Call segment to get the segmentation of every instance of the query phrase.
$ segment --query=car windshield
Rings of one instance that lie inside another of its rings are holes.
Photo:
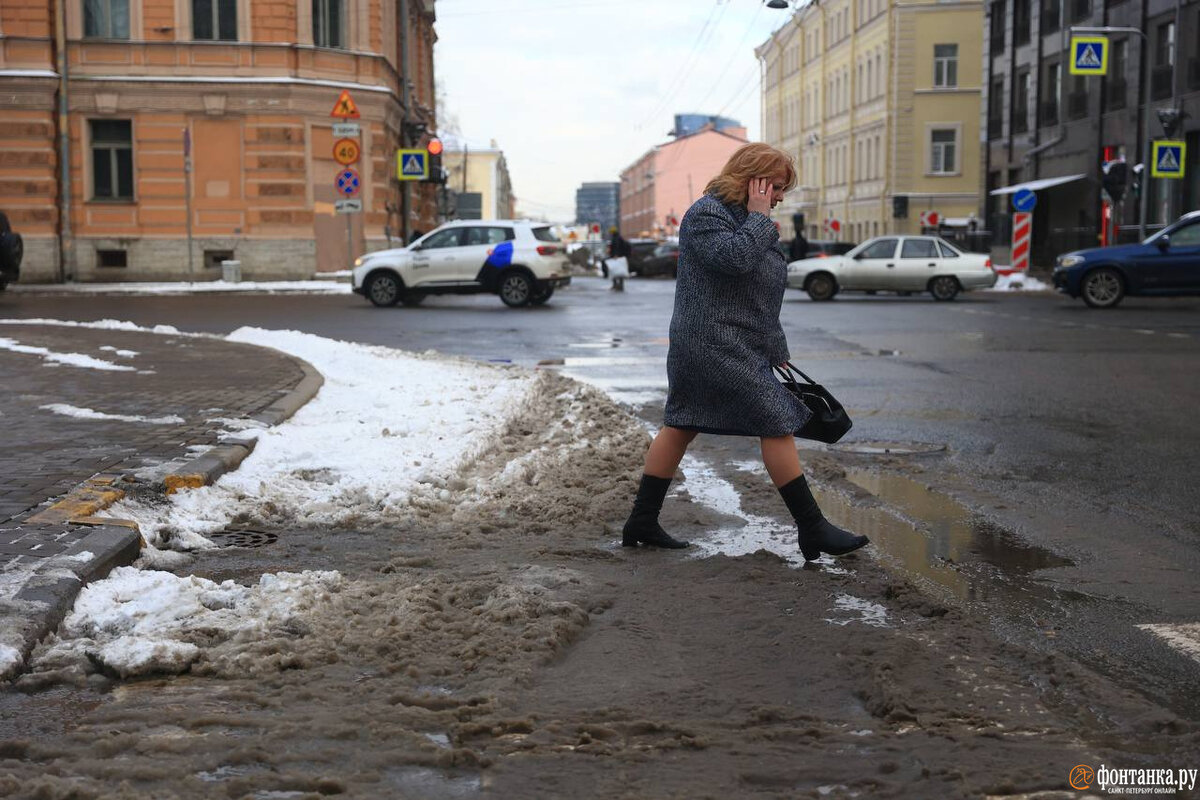
[[[560,240],[551,227],[546,226],[532,228],[532,234],[536,240],[549,242],[559,242]]]

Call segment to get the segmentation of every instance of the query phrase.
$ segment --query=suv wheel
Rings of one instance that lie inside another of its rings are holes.
[[[371,277],[366,288],[367,297],[375,306],[386,307],[394,306],[401,298],[403,290],[402,284],[398,276],[389,272],[380,272]]]
[[[521,307],[530,303],[535,293],[533,282],[527,275],[521,272],[510,272],[502,277],[499,289],[499,293],[503,302],[510,307]]]
[[[956,278],[952,276],[940,276],[932,280],[929,285],[929,291],[936,301],[949,301],[954,299],[960,291],[960,285]]]
[[[534,305],[543,305],[551,298],[554,293],[554,287],[548,287],[536,293],[531,298],[530,302]]]
[[[1089,307],[1102,309],[1116,307],[1121,301],[1125,293],[1123,281],[1120,275],[1114,268],[1100,268],[1090,272],[1084,277],[1081,287],[1081,293],[1085,302]]]

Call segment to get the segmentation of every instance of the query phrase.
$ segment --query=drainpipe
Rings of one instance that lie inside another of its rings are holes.
[[[409,146],[408,135],[410,97],[408,88],[409,74],[409,58],[408,36],[410,20],[408,0],[400,0],[400,82],[402,110],[400,140],[402,148]],[[410,240],[410,181],[401,181],[401,224],[402,246],[407,246]]]
[[[59,157],[58,213],[59,219],[59,247],[58,280],[64,282],[75,279],[74,246],[71,227],[71,194],[69,132],[68,62],[66,48],[65,9],[63,0],[55,0],[55,39],[56,63],[59,79],[57,128]]]

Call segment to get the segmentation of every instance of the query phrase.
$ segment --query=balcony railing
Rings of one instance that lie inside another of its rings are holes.
[[[1068,99],[1067,110],[1069,119],[1076,120],[1086,117],[1088,113],[1088,94],[1085,90],[1080,92],[1073,92],[1068,95]]]
[[[1127,96],[1127,83],[1125,79],[1111,79],[1107,82],[1106,93],[1106,103],[1108,111],[1116,111],[1126,108]]]
[[[1059,120],[1059,105],[1057,101],[1050,101],[1042,103],[1041,108],[1040,127],[1046,127],[1058,124]]]
[[[1173,92],[1173,86],[1174,70],[1172,65],[1167,64],[1153,67],[1151,73],[1151,100],[1161,100],[1170,97]]]

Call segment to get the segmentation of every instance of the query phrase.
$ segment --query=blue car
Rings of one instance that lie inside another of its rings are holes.
[[[1114,308],[1126,296],[1169,296],[1200,295],[1200,211],[1192,211],[1141,243],[1075,251],[1058,257],[1053,274],[1053,284],[1057,290],[1073,297],[1082,297],[1085,303],[1092,308]]]

